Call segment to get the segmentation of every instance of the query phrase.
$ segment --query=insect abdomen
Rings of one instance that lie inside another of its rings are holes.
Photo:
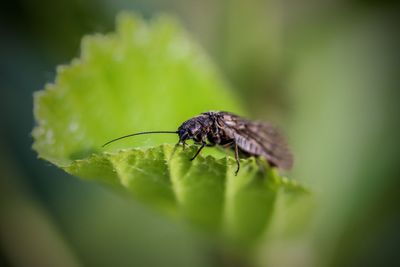
[[[261,145],[256,141],[247,139],[239,135],[235,135],[235,140],[239,148],[244,152],[250,154],[248,155],[260,156],[264,157],[272,166],[277,166],[283,169],[290,169],[292,166],[293,160],[292,156],[288,150],[284,147],[279,147],[275,148],[275,151],[271,150],[271,151]]]
[[[258,143],[247,139],[239,135],[235,135],[235,141],[240,149],[247,153],[254,155],[258,155],[259,156],[263,154],[263,150],[264,150]]]

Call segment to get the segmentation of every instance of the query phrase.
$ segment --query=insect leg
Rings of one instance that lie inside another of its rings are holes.
[[[195,154],[190,160],[191,161],[195,159],[201,151],[206,145],[207,144],[203,142],[200,147]]]
[[[235,172],[235,176],[236,176],[240,169],[240,164],[239,155],[238,146],[236,142],[234,143],[235,149],[235,157],[237,165],[237,168]]]

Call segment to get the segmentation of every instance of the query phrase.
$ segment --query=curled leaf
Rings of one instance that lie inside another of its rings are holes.
[[[175,130],[185,120],[207,110],[226,110],[244,114],[227,86],[201,48],[195,44],[177,22],[170,17],[161,16],[149,22],[126,13],[118,15],[116,33],[83,37],[81,56],[69,65],[58,68],[55,82],[47,85],[44,90],[35,93],[34,111],[37,124],[33,131],[34,147],[40,157],[63,169],[72,175],[101,182],[123,191],[170,214],[180,217],[201,228],[238,241],[251,242],[260,237],[273,214],[275,198],[281,191],[300,193],[304,191],[302,187],[279,176],[274,169],[266,167],[263,172],[253,158],[241,160],[242,168],[238,175],[234,177],[235,161],[211,148],[193,161],[189,161],[195,150],[194,146],[185,150],[179,149],[172,155],[173,145],[178,140],[176,135],[139,136],[122,140],[103,149],[101,145],[113,138],[138,131],[161,130]]]

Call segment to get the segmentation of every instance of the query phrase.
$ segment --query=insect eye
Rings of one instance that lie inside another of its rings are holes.
[[[191,138],[190,133],[189,131],[183,131],[180,135],[180,140],[183,141],[184,141]]]

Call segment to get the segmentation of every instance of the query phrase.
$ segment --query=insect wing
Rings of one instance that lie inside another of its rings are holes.
[[[277,129],[270,124],[261,122],[250,121],[234,114],[225,112],[221,112],[219,123],[230,130],[233,134],[236,141],[241,150],[253,155],[259,155],[264,157],[271,163],[282,169],[290,169],[293,164],[293,157],[287,146],[285,138],[282,135]]]

